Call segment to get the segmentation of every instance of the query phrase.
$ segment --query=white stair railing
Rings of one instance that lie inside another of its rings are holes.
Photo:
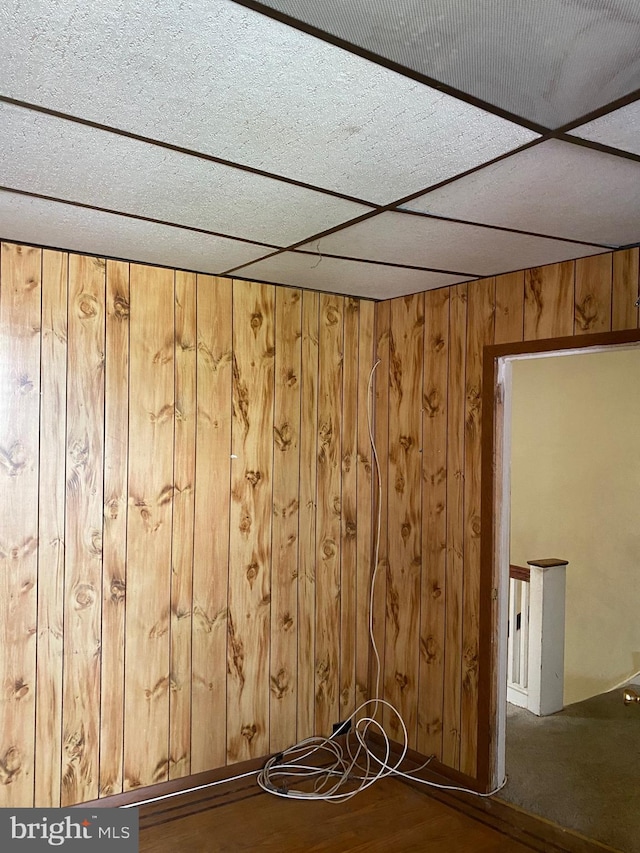
[[[565,607],[566,561],[555,559],[528,561],[528,567],[510,566],[509,593],[509,621],[507,655],[507,701],[540,716],[551,714],[563,708]]]

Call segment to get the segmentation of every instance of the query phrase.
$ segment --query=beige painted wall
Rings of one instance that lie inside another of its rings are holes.
[[[511,467],[511,562],[523,566],[528,559],[555,557],[568,559],[565,656],[565,705],[609,690],[640,670],[640,348],[517,361],[513,365],[512,448]]]

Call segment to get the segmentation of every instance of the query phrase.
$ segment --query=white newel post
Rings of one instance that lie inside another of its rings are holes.
[[[568,561],[554,559],[527,561],[530,568],[529,613],[529,627],[528,696],[527,709],[540,717],[563,709],[564,656],[566,568]]]

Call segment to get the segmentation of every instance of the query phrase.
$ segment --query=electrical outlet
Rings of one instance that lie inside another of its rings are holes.
[[[346,721],[342,721],[337,723],[334,723],[332,729],[332,736],[338,736],[347,734],[351,728],[351,719],[347,719]]]

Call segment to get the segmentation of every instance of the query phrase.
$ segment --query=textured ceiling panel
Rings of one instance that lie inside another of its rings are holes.
[[[12,0],[0,5],[0,94],[55,109],[378,203],[390,202],[513,149],[536,136],[525,129],[227,0],[123,0],[115,5],[113,0],[41,0],[37,3]]]
[[[574,144],[551,140],[514,155],[416,199],[404,206],[408,209],[475,222],[480,222],[571,239],[617,246],[640,241],[640,163],[617,157]]]
[[[509,232],[399,213],[383,213],[367,220],[306,244],[299,248],[316,252],[419,266],[464,273],[472,275],[490,275],[497,272],[537,266],[604,251],[596,247]]]
[[[640,155],[640,101],[635,101],[627,106],[605,115],[600,118],[574,129],[571,133],[576,136]]]
[[[278,245],[287,245],[369,211],[369,207],[250,173],[18,107],[0,103],[0,139],[2,146],[0,165],[0,184],[10,187],[221,233]]]
[[[636,0],[551,0],[540,2],[503,0],[348,0],[264,0],[263,4],[338,37],[508,111],[548,127],[559,127],[637,89],[640,85],[640,3]]]
[[[286,252],[238,269],[235,274],[242,277],[326,291],[379,299],[384,299],[445,286],[469,279],[469,275],[465,277],[367,263],[358,261],[325,258],[293,252]]]
[[[212,273],[218,273],[235,265],[263,256],[265,249],[229,239],[199,234],[168,226],[156,224],[0,191],[0,235],[4,239],[37,244],[93,254],[124,258],[142,262]]]

